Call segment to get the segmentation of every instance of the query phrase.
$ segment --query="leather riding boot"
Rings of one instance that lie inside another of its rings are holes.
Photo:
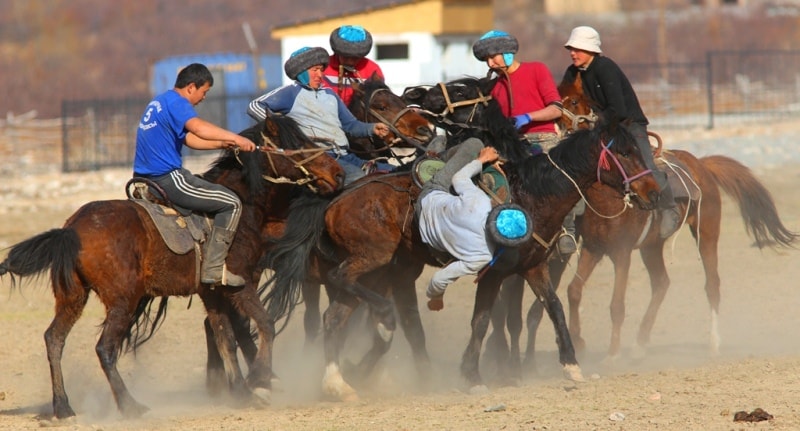
[[[563,231],[558,241],[558,252],[562,255],[569,255],[575,253],[577,250],[576,233],[575,218],[578,207],[576,205],[568,214],[562,223]]]
[[[245,285],[244,278],[228,271],[225,262],[235,232],[214,226],[206,247],[201,269],[201,282],[208,284],[219,284],[236,287]]]
[[[664,239],[668,238],[678,230],[681,220],[681,215],[677,207],[673,207],[671,208],[663,209],[659,210],[661,218],[659,229],[659,234],[660,238]]]
[[[659,206],[661,219],[659,229],[659,234],[660,238],[665,239],[671,236],[678,230],[681,220],[681,215],[674,198],[671,187],[667,186],[663,188],[659,197]]]

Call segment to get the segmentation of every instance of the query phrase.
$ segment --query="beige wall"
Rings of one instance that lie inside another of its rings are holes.
[[[574,13],[592,13],[615,12],[620,10],[620,0],[545,0],[545,10],[547,14],[556,15]]]
[[[274,28],[271,33],[272,39],[280,39],[287,36],[302,36],[324,34],[329,34],[333,29],[346,24],[356,24],[364,27],[373,33],[390,33],[423,32],[437,35],[459,33],[481,33],[494,26],[494,16],[491,0],[463,0],[459,1],[441,0],[421,0],[357,14]]]

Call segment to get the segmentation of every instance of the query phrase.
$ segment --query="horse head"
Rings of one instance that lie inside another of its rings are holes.
[[[268,113],[266,119],[240,133],[257,143],[257,150],[252,153],[239,153],[227,158],[234,158],[237,163],[241,163],[244,179],[251,189],[258,189],[265,181],[275,184],[294,184],[308,187],[313,191],[322,195],[334,194],[343,188],[344,180],[344,173],[337,161],[326,153],[327,149],[312,142],[300,129],[295,121],[289,117],[278,114]]]
[[[589,173],[581,179],[587,183],[601,182],[618,191],[624,198],[627,203],[630,198],[634,198],[642,209],[651,209],[655,207],[660,191],[659,187],[649,168],[645,165],[644,159],[634,137],[625,125],[616,121],[608,122],[600,121],[594,129],[580,129],[572,133],[562,140],[560,144],[551,150],[548,156],[556,166],[562,167],[567,174],[580,172]],[[586,170],[587,163],[596,167],[594,175]],[[575,147],[582,144],[580,148]]]
[[[448,146],[455,145],[471,137],[476,137],[482,140],[484,144],[494,146],[505,159],[519,160],[527,156],[523,146],[519,144],[519,136],[513,125],[503,114],[498,103],[490,95],[497,79],[467,77],[433,86],[424,86],[407,88],[404,93],[404,98],[407,102],[417,104],[423,109],[423,113],[432,119],[437,126],[446,130],[448,134]]]
[[[579,129],[592,128],[598,120],[598,116],[592,108],[594,102],[583,92],[582,81],[580,74],[578,74],[573,82],[563,81],[558,85],[558,91],[562,98],[562,116],[557,120],[557,124],[560,130],[567,134]]]
[[[424,146],[433,138],[435,131],[431,123],[414,109],[407,106],[406,102],[399,96],[393,93],[385,83],[383,79],[374,73],[370,78],[360,83],[355,81],[352,85],[353,96],[348,107],[356,118],[364,122],[379,122],[387,125],[391,131],[383,140],[383,148],[371,148],[372,152],[387,149],[393,146],[408,147],[413,147],[424,151]]]

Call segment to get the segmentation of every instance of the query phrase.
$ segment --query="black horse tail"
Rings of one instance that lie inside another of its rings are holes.
[[[51,276],[53,280],[60,279],[63,283],[54,283],[54,288],[59,285],[69,290],[76,288],[74,273],[76,269],[77,256],[81,248],[80,240],[75,230],[67,228],[53,229],[30,238],[12,246],[6,258],[0,265],[0,276],[10,272],[14,283],[14,276],[24,277],[33,276],[41,276],[46,270],[51,270]]]
[[[262,293],[272,286],[270,290],[262,300],[270,317],[276,321],[286,316],[283,326],[279,329],[278,333],[285,327],[294,308],[301,300],[301,290],[302,284],[308,276],[310,254],[319,241],[325,229],[324,220],[325,212],[331,200],[312,194],[306,193],[294,199],[290,207],[284,234],[274,245],[266,256],[267,266],[274,271],[274,276],[263,286],[258,290]]]
[[[716,183],[729,195],[737,201],[747,232],[755,238],[756,244],[759,248],[776,246],[791,247],[799,235],[789,230],[783,225],[771,194],[765,187],[753,174],[750,169],[733,159],[723,155],[713,155],[700,158],[701,164],[710,171]]]

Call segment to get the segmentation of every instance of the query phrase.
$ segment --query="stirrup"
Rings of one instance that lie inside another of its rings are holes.
[[[569,233],[565,230],[563,230],[562,233],[557,242],[557,251],[562,255],[570,255],[577,252],[577,241],[574,235]]]

